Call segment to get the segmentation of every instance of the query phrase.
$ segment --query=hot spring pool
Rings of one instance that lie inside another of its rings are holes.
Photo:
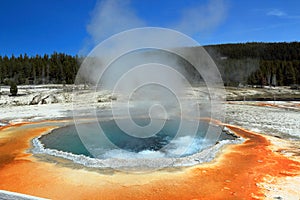
[[[201,151],[206,148],[215,144],[215,141],[213,142],[204,139],[208,128],[208,124],[204,122],[199,122],[197,131],[193,138],[188,133],[179,137],[175,137],[179,126],[178,120],[167,120],[161,130],[153,136],[145,138],[132,137],[119,128],[114,120],[104,120],[100,122],[83,123],[76,126],[75,125],[71,125],[53,130],[52,132],[39,138],[39,140],[45,149],[52,149],[61,154],[65,153],[99,159],[112,159],[116,158],[121,159],[144,158],[142,159],[159,158],[169,158],[178,157],[178,152],[180,152],[180,157],[184,157],[192,155]],[[147,125],[149,123],[149,119],[135,119],[134,122],[141,126]],[[234,137],[225,133],[222,133],[218,140],[231,140],[235,139]],[[105,134],[99,134],[99,125],[101,125],[102,129]],[[84,134],[78,135],[78,130],[86,134],[86,138],[83,140]],[[220,127],[215,127],[216,129],[220,129]],[[86,144],[88,140],[88,145]]]

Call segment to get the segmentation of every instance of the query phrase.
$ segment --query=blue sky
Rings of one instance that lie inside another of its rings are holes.
[[[130,28],[145,26],[154,26],[171,28],[179,30],[194,38],[202,45],[224,43],[255,42],[265,42],[300,41],[300,0],[254,0],[250,1],[238,0],[117,0],[25,0],[2,0],[0,6],[0,55],[17,55],[26,53],[30,55],[58,52],[62,52],[74,55],[80,52],[85,48],[90,48],[98,42],[112,34]]]

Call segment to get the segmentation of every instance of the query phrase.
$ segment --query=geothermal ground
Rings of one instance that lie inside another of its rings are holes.
[[[0,190],[4,190],[53,199],[115,199],[208,199],[300,199],[300,193],[298,188],[300,181],[300,102],[294,101],[270,101],[266,102],[246,101],[227,101],[226,106],[226,126],[233,132],[245,140],[236,144],[232,144],[219,148],[213,159],[200,164],[196,163],[191,166],[162,169],[162,170],[139,174],[133,173],[124,173],[120,171],[90,169],[62,158],[58,158],[45,154],[32,155],[31,151],[33,139],[55,128],[69,124],[73,109],[72,98],[78,98],[86,99],[86,104],[76,105],[83,117],[89,107],[96,107],[103,110],[108,109],[111,101],[115,98],[105,92],[99,92],[95,93],[81,88],[73,93],[70,86],[48,85],[46,86],[25,86],[19,87],[19,96],[15,97],[8,96],[9,88],[1,86],[0,105],[0,123],[1,127],[0,132]],[[261,98],[267,96],[298,96],[299,92],[284,87],[272,89],[236,89],[230,88],[227,92],[227,97],[232,100],[249,98],[257,95]],[[195,88],[196,92],[200,88]]]

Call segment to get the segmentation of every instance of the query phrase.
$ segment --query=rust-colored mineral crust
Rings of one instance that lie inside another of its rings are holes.
[[[26,151],[31,147],[30,141],[34,138],[56,127],[54,126],[28,126],[28,124],[20,124],[0,129],[0,189],[53,199],[167,199],[255,199],[264,197],[264,190],[259,187],[259,183],[266,181],[273,182],[274,178],[300,176],[300,162],[288,158],[271,150],[271,144],[267,138],[259,134],[251,132],[235,126],[228,125],[226,126],[238,135],[246,139],[243,144],[230,145],[222,149],[216,158],[212,162],[186,168],[178,169],[167,169],[159,171],[144,173],[128,174],[123,172],[103,173],[89,170],[83,167],[79,169],[65,166],[60,164],[42,161]]]

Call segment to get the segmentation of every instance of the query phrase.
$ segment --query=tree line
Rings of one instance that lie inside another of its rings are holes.
[[[213,59],[219,68],[225,85],[231,86],[235,86],[239,84],[264,85],[287,85],[300,84],[300,42],[282,43],[255,43],[224,44],[216,45],[209,45],[204,47]],[[0,56],[0,84],[8,84],[11,80],[17,84],[70,84],[74,83],[77,72],[80,66],[80,62],[83,58],[78,57],[77,55],[73,56],[62,53],[55,52],[52,54],[38,55],[29,57],[27,54],[16,56],[12,55],[11,57],[5,56]]]
[[[78,56],[73,56],[62,53],[58,53],[54,52],[54,53],[50,55],[46,54],[42,56],[38,55],[30,57],[26,54],[17,56],[16,58],[13,54],[11,57],[5,56],[0,56],[0,84],[10,84],[11,80],[17,84],[48,84],[52,83],[63,84],[70,84],[74,83],[75,78],[80,65],[79,58]]]

